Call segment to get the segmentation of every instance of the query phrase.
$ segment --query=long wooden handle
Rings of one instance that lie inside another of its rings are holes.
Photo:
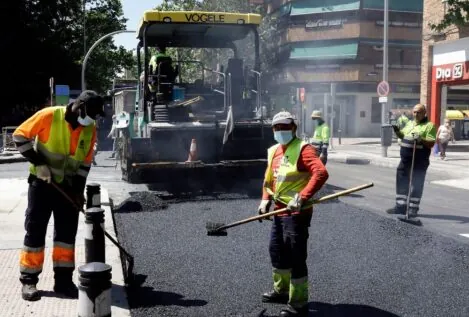
[[[288,208],[284,208],[260,215],[255,216],[238,221],[218,228],[215,230],[217,231],[226,229],[258,220],[268,218],[285,212]],[[367,184],[361,185],[353,188],[342,191],[329,195],[323,197],[315,200],[311,203],[316,204],[321,203],[342,196],[346,195],[368,188],[375,186],[372,182]]]

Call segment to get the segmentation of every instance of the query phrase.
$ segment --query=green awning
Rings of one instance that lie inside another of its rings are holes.
[[[360,0],[304,0],[300,1],[296,1],[292,3],[290,16],[293,16],[315,14],[320,13],[337,12],[353,10],[358,10],[360,7]]]
[[[412,12],[416,12],[420,13],[423,12],[423,0],[389,0],[389,10],[391,11]],[[384,0],[363,0],[363,9],[378,9],[380,10],[384,9]]]
[[[356,59],[358,48],[358,41],[322,41],[320,42],[310,42],[292,43],[291,48],[290,59],[295,60],[325,60]]]

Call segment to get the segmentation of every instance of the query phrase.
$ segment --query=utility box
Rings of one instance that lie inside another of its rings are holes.
[[[392,145],[393,129],[392,125],[388,124],[386,124],[381,126],[381,146],[386,146],[388,147]]]
[[[115,93],[114,96],[114,113],[117,114],[124,111],[124,112],[131,113],[135,112],[136,96],[136,89],[125,89],[127,90],[122,90]]]

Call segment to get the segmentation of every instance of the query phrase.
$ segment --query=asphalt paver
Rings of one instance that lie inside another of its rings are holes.
[[[114,213],[119,239],[135,258],[134,272],[146,281],[142,285],[128,290],[132,317],[163,316],[277,316],[283,305],[262,304],[260,294],[271,289],[271,269],[268,248],[271,222],[255,222],[229,229],[226,237],[207,236],[206,222],[228,223],[255,215],[259,200],[243,194],[234,194],[184,198],[165,197],[158,199],[156,192],[135,197],[149,197],[157,202],[154,209],[145,208],[134,212],[124,208]],[[469,246],[411,225],[377,215],[337,201],[316,206],[310,231],[308,264],[310,271],[310,316],[346,317],[443,316],[469,316]],[[365,190],[355,196],[367,194]]]

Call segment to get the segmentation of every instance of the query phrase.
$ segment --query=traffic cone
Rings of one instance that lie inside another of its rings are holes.
[[[191,162],[196,161],[197,157],[197,150],[196,139],[192,139],[190,147],[189,155],[187,161],[185,162]]]

